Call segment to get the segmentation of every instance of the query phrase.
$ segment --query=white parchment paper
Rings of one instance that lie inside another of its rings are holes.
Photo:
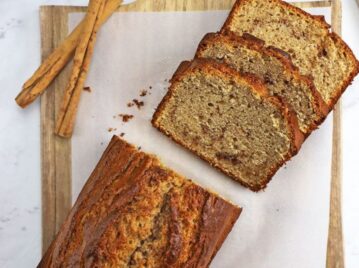
[[[181,61],[192,58],[199,42],[205,33],[218,31],[226,18],[228,11],[216,12],[148,12],[118,13],[112,16],[100,31],[87,83],[92,89],[91,93],[83,92],[76,124],[75,133],[72,140],[73,201],[75,201],[80,190],[94,168],[113,134],[125,133],[124,138],[147,152],[156,154],[166,165],[193,180],[204,187],[209,188],[243,208],[243,212],[236,224],[212,263],[212,267],[278,268],[285,267],[325,267],[327,233],[329,218],[329,204],[332,118],[330,115],[321,128],[309,137],[296,157],[277,173],[264,192],[256,193],[251,192],[215,170],[194,155],[174,143],[151,126],[150,120],[154,110],[166,92],[167,82]],[[69,16],[70,30],[81,20],[83,14],[75,13]],[[127,103],[135,98],[145,103],[140,111],[135,107],[127,107]],[[117,114],[134,114],[134,119],[124,124]],[[311,9],[312,13],[326,15],[328,21],[329,9]],[[151,94],[144,97],[138,97],[142,89],[148,90]],[[109,133],[108,128],[117,128]]]

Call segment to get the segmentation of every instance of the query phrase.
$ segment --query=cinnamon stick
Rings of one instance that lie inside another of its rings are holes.
[[[40,95],[41,95],[52,82],[66,65],[73,55],[79,42],[85,23],[85,18],[71,33],[58,48],[53,51],[51,55],[47,58],[29,79],[23,84],[22,90],[15,99],[18,105],[24,108],[30,104]],[[99,21],[101,25],[115,12],[122,2],[122,0],[107,0]]]
[[[83,90],[84,84],[90,64],[96,39],[97,32],[100,26],[100,18],[105,4],[105,0],[90,0],[88,11],[86,16],[81,39],[76,49],[73,64],[71,76],[67,87],[64,93],[64,97],[57,120],[55,133],[60,136],[65,137],[71,137],[80,96]]]

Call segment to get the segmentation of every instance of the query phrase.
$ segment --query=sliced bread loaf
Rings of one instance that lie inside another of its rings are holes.
[[[134,146],[119,138],[115,135],[81,192],[62,227],[38,266],[39,268],[78,267],[208,267],[241,213],[241,209],[163,166],[156,157],[139,151]]]
[[[154,126],[177,142],[190,150],[237,181],[255,191],[263,189],[280,166],[298,151],[303,141],[303,136],[298,127],[296,116],[279,98],[270,96],[266,88],[261,81],[252,75],[240,73],[226,65],[207,59],[195,59],[194,61],[182,63],[172,78],[169,91],[158,107],[153,117],[152,122]]]
[[[229,16],[222,29],[222,32],[231,31],[239,35],[246,33],[251,34],[265,41],[267,45],[271,45],[279,48],[289,53],[294,63],[299,69],[302,74],[312,76],[316,87],[324,100],[331,109],[344,91],[359,71],[359,63],[350,49],[338,35],[329,31],[330,26],[327,24],[322,16],[313,16],[300,9],[280,0],[237,0]]]
[[[241,73],[252,73],[259,77],[264,83],[268,89],[271,95],[277,95],[283,98],[293,109],[296,113],[301,131],[307,136],[320,123],[327,114],[328,108],[315,88],[313,83],[310,78],[301,75],[285,52],[279,50],[273,47],[266,47],[263,41],[245,33],[242,37],[232,34],[220,34],[210,33],[205,36],[201,42],[197,51],[196,57],[203,58],[210,58],[227,64],[234,68]]]

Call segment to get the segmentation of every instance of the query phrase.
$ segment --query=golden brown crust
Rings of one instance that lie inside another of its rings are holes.
[[[152,124],[155,127],[171,139],[194,153],[202,159],[225,174],[251,190],[257,192],[265,188],[278,169],[287,161],[298,152],[304,140],[304,136],[299,128],[297,118],[295,114],[284,101],[277,97],[269,96],[268,91],[261,81],[261,80],[253,75],[247,74],[240,74],[235,70],[224,64],[208,59],[194,59],[191,63],[181,64],[180,67],[180,71],[177,71],[172,79],[172,84],[153,115]],[[256,185],[249,184],[237,177],[237,175],[233,174],[203,155],[199,155],[195,150],[167,132],[159,123],[160,116],[166,108],[166,105],[173,95],[175,86],[186,74],[190,73],[198,68],[209,73],[213,71],[220,71],[224,77],[244,81],[250,85],[250,87],[264,99],[279,108],[283,115],[287,120],[287,126],[291,134],[291,149],[281,162],[274,166],[265,180]],[[182,67],[186,65],[186,69]]]
[[[183,63],[182,61],[173,75],[169,82],[172,83],[174,78],[176,78],[182,74],[180,73],[182,73],[190,67],[191,63],[190,61],[183,61]]]
[[[206,34],[199,44],[195,57],[200,59],[203,52],[209,44],[213,43],[220,42],[220,40],[225,40],[229,43],[237,43],[247,48],[269,56],[278,59],[282,64],[288,73],[290,73],[295,79],[303,82],[311,91],[313,98],[313,107],[317,115],[318,119],[309,126],[305,136],[308,137],[313,130],[317,129],[318,125],[325,119],[329,112],[329,108],[325,103],[319,92],[316,89],[312,79],[307,76],[301,75],[297,67],[293,63],[289,54],[282,50],[278,48],[271,46],[267,47],[264,41],[250,34],[246,33],[240,36],[228,30],[224,30],[221,34],[219,33],[210,33]]]
[[[331,26],[326,22],[324,16],[312,15],[306,12],[300,8],[294,6],[284,1],[280,0],[264,0],[272,3],[276,3],[277,5],[282,6],[292,11],[299,16],[309,22],[313,24],[317,24],[317,27],[321,27],[326,30],[329,37],[336,41],[338,45],[349,57],[353,65],[353,69],[348,76],[335,91],[330,100],[329,103],[326,103],[326,107],[320,101],[319,105],[323,108],[324,113],[326,108],[329,111],[326,114],[319,122],[320,123],[324,120],[326,116],[334,107],[334,106],[340,97],[351,83],[355,77],[359,72],[359,62],[350,48],[336,33],[328,31]],[[238,9],[247,2],[253,1],[251,0],[236,0],[236,1],[227,19],[221,29],[221,33],[225,33],[230,31],[230,26],[235,16]],[[315,27],[315,25],[312,26]]]
[[[138,151],[134,147],[115,135],[97,166],[84,187],[70,213],[55,239],[37,267],[102,267],[107,264],[117,267],[149,262],[148,266],[155,265],[165,267],[207,267],[228,234],[242,210],[160,165],[159,161],[154,157]],[[154,246],[156,251],[150,251]]]

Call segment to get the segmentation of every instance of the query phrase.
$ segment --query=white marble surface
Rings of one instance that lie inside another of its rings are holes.
[[[25,111],[18,108],[13,100],[25,79],[33,72],[40,62],[40,40],[38,12],[40,4],[84,5],[88,0],[0,0],[0,103],[0,179],[1,183],[0,192],[0,267],[35,267],[40,258],[41,227],[40,157],[39,106],[38,101]],[[346,259],[347,267],[359,267],[359,233],[356,228],[359,224],[359,167],[358,163],[359,139],[359,79],[357,79],[342,98],[343,106],[343,155],[344,159],[343,202],[343,211]],[[355,0],[343,0],[343,37],[359,57],[359,9]]]

